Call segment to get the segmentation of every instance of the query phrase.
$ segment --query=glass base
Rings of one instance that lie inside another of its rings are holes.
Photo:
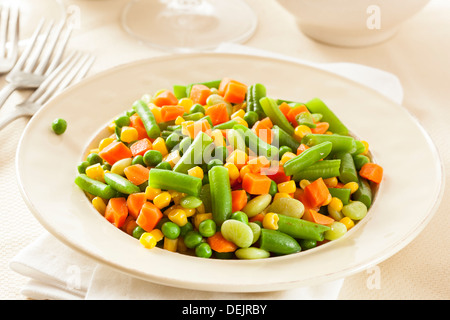
[[[122,15],[122,25],[127,32],[144,43],[159,49],[182,52],[210,50],[215,48],[220,44],[226,42],[242,43],[249,39],[256,30],[257,18],[254,12],[244,1],[238,0],[150,0],[133,0],[126,5]]]

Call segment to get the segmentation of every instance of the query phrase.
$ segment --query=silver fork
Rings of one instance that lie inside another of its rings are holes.
[[[17,8],[11,9],[7,7],[1,7],[0,10],[0,75],[9,72],[13,67],[17,60],[18,56],[19,26],[19,20],[20,12]]]
[[[90,54],[82,54],[78,52],[74,52],[59,65],[42,83],[37,90],[33,92],[27,100],[11,108],[5,108],[0,114],[0,130],[2,129],[16,119],[22,117],[31,117],[48,101],[69,86],[74,84],[84,78],[94,61],[94,57]]]
[[[0,92],[0,109],[11,94],[11,93],[18,89],[36,89],[57,66],[60,62],[71,33],[71,27],[67,28],[66,33],[62,35],[65,24],[65,20],[56,27],[53,33],[54,23],[50,23],[50,25],[44,33],[40,36],[41,31],[44,25],[44,20],[41,20],[32,37],[30,38],[29,43],[13,68],[5,78],[9,82]]]

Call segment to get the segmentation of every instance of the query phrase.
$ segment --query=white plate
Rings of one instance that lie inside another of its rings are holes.
[[[232,54],[191,54],[168,56],[141,61],[115,68],[86,79],[54,99],[38,112],[29,123],[18,146],[17,157],[17,170],[22,194],[33,214],[48,231],[71,247],[102,263],[133,276],[161,284],[190,289],[231,292],[271,291],[316,284],[341,278],[363,270],[388,258],[408,244],[428,223],[441,199],[443,187],[442,168],[438,153],[429,137],[415,119],[403,108],[370,89],[330,73],[300,64],[262,57]],[[248,84],[259,82],[267,86],[268,96],[303,101],[316,97],[323,99],[356,135],[369,142],[373,155],[384,168],[384,179],[378,191],[377,197],[366,218],[342,238],[312,250],[291,255],[254,261],[205,259],[174,253],[158,248],[147,250],[137,240],[117,229],[97,213],[83,193],[74,183],[78,165],[84,152],[97,133],[117,115],[130,108],[133,102],[145,93],[152,93],[162,88],[172,88],[172,84],[185,84],[223,78],[225,75]],[[68,120],[68,128],[64,135],[56,136],[50,129],[51,122],[58,117]]]

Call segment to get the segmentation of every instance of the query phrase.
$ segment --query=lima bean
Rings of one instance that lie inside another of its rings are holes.
[[[262,195],[256,196],[256,197],[250,200],[242,210],[242,211],[246,213],[249,218],[250,218],[258,214],[268,207],[273,197],[269,194],[264,194]]]

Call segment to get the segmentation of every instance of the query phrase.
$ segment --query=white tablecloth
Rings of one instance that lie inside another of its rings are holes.
[[[385,70],[396,75],[404,87],[404,105],[421,123],[431,136],[441,153],[446,172],[445,183],[449,186],[450,155],[449,131],[448,121],[450,117],[448,82],[450,84],[450,62],[447,57],[450,52],[450,19],[450,3],[445,0],[434,0],[420,13],[405,23],[397,35],[385,43],[371,47],[351,49],[327,46],[309,39],[299,31],[292,16],[273,0],[247,0],[256,12],[260,22],[256,33],[245,45],[315,62],[353,62]],[[429,224],[420,235],[401,251],[375,267],[345,278],[339,299],[450,299],[450,276],[448,269],[450,262],[449,245],[450,235],[447,231],[449,226],[450,195],[447,187],[440,207]],[[0,132],[0,140],[2,159],[0,163],[0,200],[3,220],[0,235],[0,299],[25,299],[19,292],[27,279],[9,269],[7,264],[19,251],[45,232],[26,207],[20,196],[15,175],[15,151],[22,131],[26,124],[26,119],[20,119]],[[128,0],[66,0],[64,4],[79,13],[80,28],[76,29],[69,45],[70,49],[86,50],[94,53],[98,58],[90,73],[95,73],[113,66],[138,59],[165,54],[145,46],[128,37],[119,25],[120,12]],[[20,92],[13,94],[8,103],[20,101],[28,92]],[[374,274],[378,280],[374,282]]]

